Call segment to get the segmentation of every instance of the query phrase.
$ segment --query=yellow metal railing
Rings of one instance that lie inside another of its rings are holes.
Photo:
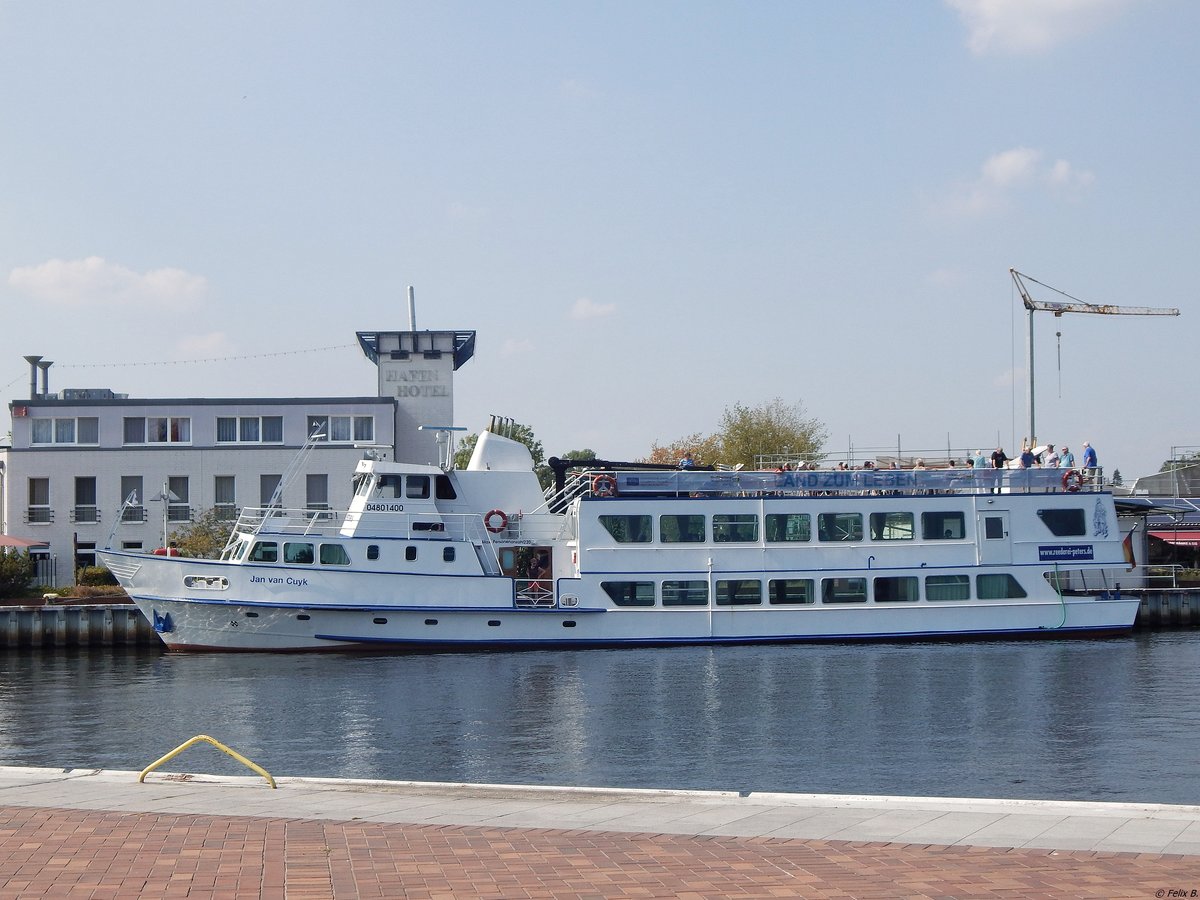
[[[263,768],[236,751],[213,738],[206,735],[196,735],[157,760],[141,772],[139,778],[139,783],[143,783],[146,775],[173,759],[187,749],[198,743],[207,743],[230,756],[264,777],[273,789],[277,788],[274,778]]]

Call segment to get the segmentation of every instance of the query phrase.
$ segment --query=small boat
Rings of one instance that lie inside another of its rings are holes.
[[[171,649],[261,651],[700,644],[1078,635],[1128,631],[1134,624],[1139,600],[1120,596],[1118,581],[1126,566],[1113,498],[1097,479],[1053,469],[820,469],[807,466],[801,471],[676,470],[627,464],[551,460],[556,482],[544,492],[525,444],[485,430],[466,469],[365,459],[356,466],[353,500],[347,510],[243,509],[219,560],[103,550],[99,555]]]

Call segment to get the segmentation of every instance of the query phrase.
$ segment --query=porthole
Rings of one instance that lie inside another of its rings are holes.
[[[387,624],[388,620],[382,617],[377,617],[373,619],[373,623],[379,625]]]
[[[487,624],[491,627],[496,627],[501,625],[501,620],[489,620]]]
[[[300,621],[306,621],[310,620],[311,616],[307,614],[297,614],[296,619]]]
[[[415,561],[417,557],[417,548],[414,546],[407,546],[405,549],[405,557],[406,561]]]
[[[561,623],[564,628],[572,628],[576,627],[576,622],[573,620],[566,620]]]
[[[433,626],[438,624],[438,619],[427,619],[423,621],[425,625]]]
[[[368,545],[367,552],[367,558],[370,560],[377,560],[379,557],[379,545]]]
[[[246,617],[251,618],[255,618],[259,617],[259,613],[247,611],[245,614]]]

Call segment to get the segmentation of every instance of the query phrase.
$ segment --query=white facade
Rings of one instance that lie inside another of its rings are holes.
[[[82,400],[40,397],[10,404],[13,427],[11,448],[0,450],[0,521],[4,532],[48,544],[45,554],[56,559],[55,583],[71,583],[75,564],[94,565],[94,550],[106,546],[126,497],[134,492],[138,502],[126,510],[111,542],[114,548],[149,551],[164,545],[171,533],[214,506],[232,518],[241,507],[266,506],[313,429],[325,434],[284,486],[279,505],[297,508],[345,508],[351,499],[351,473],[368,448],[387,457],[394,442],[394,402],[386,398],[337,398],[201,400],[108,398]]]

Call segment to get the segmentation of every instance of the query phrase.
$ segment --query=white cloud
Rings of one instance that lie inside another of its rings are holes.
[[[1066,41],[1084,34],[1114,17],[1132,4],[1133,0],[945,0],[947,6],[956,11],[968,29],[968,46],[973,53],[982,55],[994,52],[1015,54],[1044,52]]]
[[[1078,169],[1066,160],[1058,160],[1051,165],[1045,165],[1042,151],[1026,147],[1018,147],[995,154],[985,160],[976,179],[962,183],[950,189],[945,197],[935,205],[943,212],[958,216],[978,216],[1006,209],[1014,193],[1042,184],[1058,193],[1077,198],[1089,189],[1096,178],[1091,172]]]
[[[36,299],[66,306],[101,308],[170,306],[175,309],[197,303],[207,291],[207,279],[176,268],[162,268],[140,273],[97,256],[76,260],[53,259],[39,265],[15,268],[9,273],[8,284]]]
[[[571,318],[577,320],[584,320],[609,316],[615,313],[616,305],[611,303],[605,304],[599,304],[587,298],[580,298],[574,304],[571,310]]]

